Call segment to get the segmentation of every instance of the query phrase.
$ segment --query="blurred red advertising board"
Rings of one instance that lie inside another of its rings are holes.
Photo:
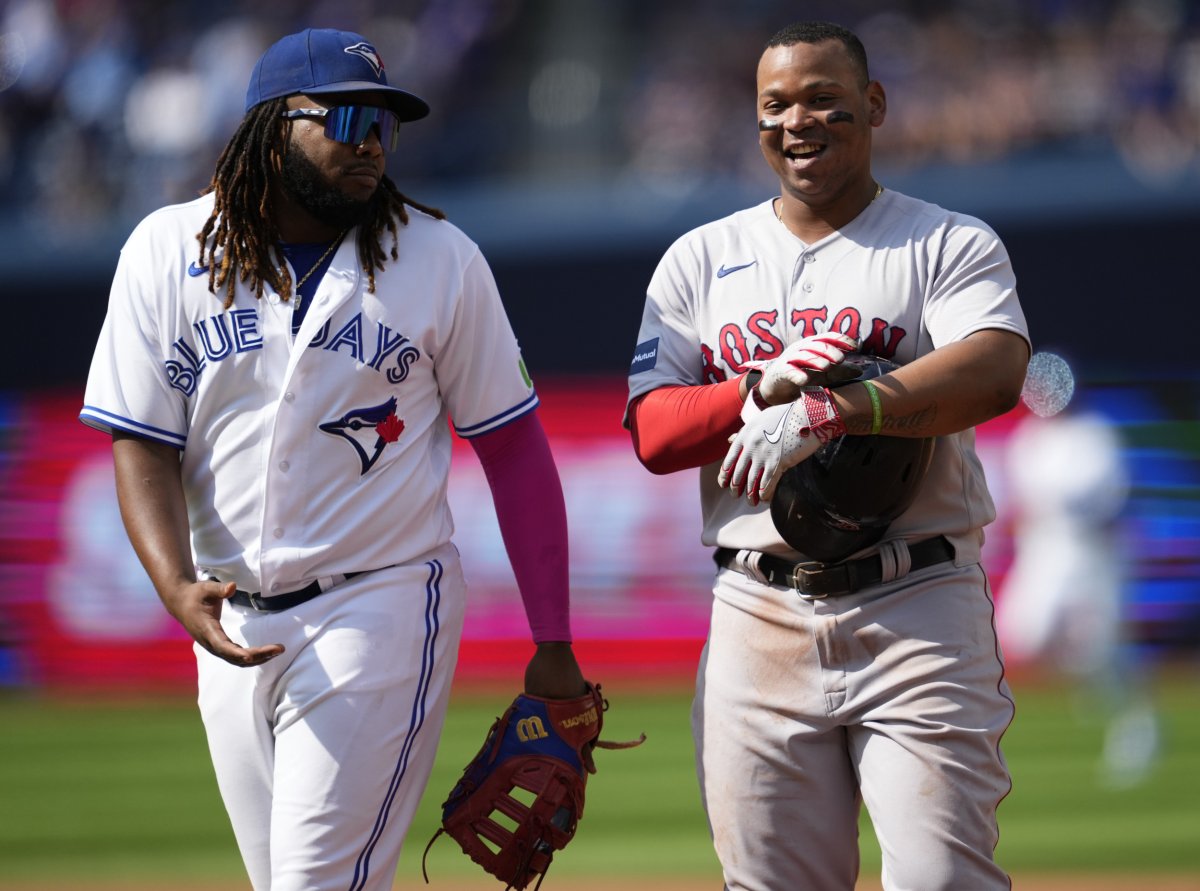
[[[10,400],[0,467],[0,596],[4,605],[0,641],[12,654],[9,682],[60,688],[187,689],[194,683],[194,659],[189,638],[164,611],[125,537],[116,503],[108,438],[77,421],[80,393],[25,393]],[[713,564],[708,550],[700,545],[699,497],[695,473],[654,476],[639,465],[622,424],[626,391],[624,380],[582,378],[540,382],[541,412],[563,481],[570,527],[573,628],[580,657],[597,676],[678,677],[692,674],[707,632]],[[516,679],[531,653],[526,620],[501,539],[486,481],[471,448],[457,440],[452,461],[450,498],[470,593],[459,671],[464,678]],[[1000,419],[981,431],[980,450],[987,464],[1012,420]],[[999,563],[1004,557],[1003,536],[989,544]]]

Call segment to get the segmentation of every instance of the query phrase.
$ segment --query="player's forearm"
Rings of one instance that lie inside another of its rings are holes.
[[[635,452],[645,467],[657,475],[705,465],[721,459],[727,450],[730,438],[741,426],[740,412],[746,395],[743,376],[716,384],[692,386],[665,386],[649,392],[634,402],[630,409],[629,420]]]
[[[481,462],[491,490],[501,532],[521,595],[534,642],[570,642],[568,541],[565,503],[560,480],[546,436],[536,412],[530,412],[508,425],[470,440]]]
[[[159,594],[165,601],[169,592],[195,580],[195,569],[191,553],[189,523],[182,485],[178,450],[171,446],[124,434],[113,434],[113,452],[118,500],[125,529],[137,555]]]
[[[971,428],[1000,415],[1015,407],[1019,399],[1029,355],[1028,345],[1020,335],[1000,330],[985,330],[938,349],[873,382],[880,397],[881,432],[886,435],[918,438],[947,435]],[[872,404],[866,386],[849,384],[830,391],[849,433],[858,435],[870,433],[873,419]]]

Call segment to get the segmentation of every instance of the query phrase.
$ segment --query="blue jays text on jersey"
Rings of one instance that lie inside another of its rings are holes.
[[[188,396],[193,395],[200,377],[208,363],[221,361],[234,354],[261,350],[264,341],[258,327],[258,312],[254,309],[231,309],[214,315],[193,324],[194,337],[180,337],[171,345],[180,358],[165,360],[164,369],[170,385]],[[379,322],[364,321],[361,313],[357,313],[331,335],[331,322],[327,320],[308,345],[310,349],[323,349],[333,352],[344,352],[351,358],[385,375],[390,384],[400,383],[407,378],[411,367],[420,357],[420,352],[407,337]],[[372,324],[375,332],[367,331]]]
[[[452,540],[453,524],[446,496],[453,436],[481,436],[536,408],[539,402],[529,377],[521,373],[520,351],[488,264],[474,243],[452,224],[413,209],[403,230],[400,256],[378,272],[372,292],[357,257],[357,233],[346,236],[330,263],[300,330],[293,334],[294,306],[272,291],[259,296],[239,281],[232,303],[210,292],[205,276],[188,276],[196,234],[212,212],[212,193],[185,204],[161,208],[139,224],[122,249],[80,416],[97,429],[132,433],[179,449],[183,484],[190,503],[189,521],[196,564],[246,590],[292,590],[315,578],[420,558]]]

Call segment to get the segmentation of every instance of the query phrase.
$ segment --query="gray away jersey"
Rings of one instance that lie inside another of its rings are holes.
[[[790,343],[831,329],[862,339],[862,350],[903,364],[982,329],[1001,329],[1029,337],[1015,288],[1015,276],[1005,248],[994,232],[983,222],[892,191],[885,191],[846,227],[808,246],[783,226],[769,201],[692,230],[671,246],[652,277],[629,376],[629,401],[661,386],[716,383],[739,375],[750,361],[772,360]],[[955,539],[960,561],[978,559],[983,527],[994,519],[995,511],[974,446],[974,430],[938,438],[932,466],[914,505],[892,524],[887,537],[914,540],[945,533]],[[704,545],[795,555],[774,530],[767,504],[754,507],[717,486],[718,461],[700,469]]]

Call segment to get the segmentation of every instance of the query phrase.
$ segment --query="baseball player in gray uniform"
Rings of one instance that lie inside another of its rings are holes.
[[[463,620],[465,588],[446,498],[452,430],[472,443],[486,471],[536,647],[525,674],[525,692],[548,698],[571,698],[587,690],[570,644],[565,510],[561,486],[536,410],[538,401],[486,262],[476,245],[434,210],[403,196],[385,173],[386,153],[398,146],[400,124],[428,114],[424,100],[388,84],[382,60],[363,35],[334,30],[309,30],[282,38],[262,55],[248,83],[245,118],[220,158],[208,193],[189,203],[159,209],[137,226],[122,251],[86,390],[82,421],[112,434],[119,502],[127,532],[163,603],[195,640],[201,712],[220,789],[253,886],[260,891],[391,888],[403,839],[428,777],[445,712]]]
[[[781,195],[685,234],[666,252],[651,281],[629,378],[628,422],[639,459],[654,473],[699,467],[704,543],[717,549],[711,629],[699,667],[693,718],[698,774],[713,838],[729,891],[851,891],[858,872],[857,817],[864,802],[882,845],[884,887],[914,891],[1008,889],[1010,880],[994,860],[998,804],[1011,788],[999,741],[1014,714],[994,630],[992,595],[979,561],[983,530],[995,514],[974,445],[973,427],[1016,406],[1029,356],[1029,342],[1008,255],[995,233],[980,221],[886,189],[871,174],[871,138],[887,111],[884,87],[870,79],[865,51],[853,33],[825,22],[786,27],[769,41],[756,70],[760,149],[781,183]],[[782,540],[767,507],[782,474],[837,437],[879,434],[934,439],[933,459],[913,504],[891,523],[883,539],[833,565],[813,563]],[[851,351],[888,358],[900,367],[867,383],[833,384],[833,374]]]

